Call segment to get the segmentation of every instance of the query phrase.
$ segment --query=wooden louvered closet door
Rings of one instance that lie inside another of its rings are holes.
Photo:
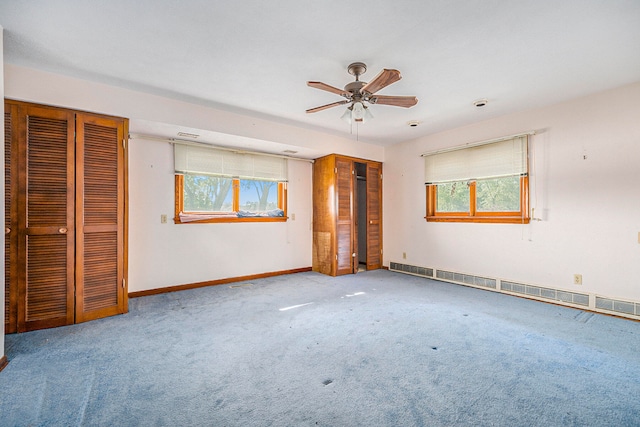
[[[367,252],[366,261],[368,270],[381,268],[382,264],[381,244],[382,240],[381,205],[382,192],[381,177],[382,172],[380,163],[368,163],[366,171],[367,213],[367,235],[366,239],[367,243]]]
[[[124,277],[124,197],[123,184],[125,179],[124,154],[123,144],[125,128],[122,120],[81,115],[76,118],[77,136],[77,152],[76,184],[78,194],[76,200],[76,283],[81,284],[76,291],[76,323],[125,312]]]
[[[23,331],[72,324],[74,320],[74,202],[75,195],[74,180],[75,147],[74,141],[75,115],[67,111],[26,105],[21,107],[18,117],[18,164],[19,172],[17,202],[18,263],[17,267],[18,295],[18,331]]]
[[[123,145],[127,129],[127,120],[14,101],[5,101],[5,108],[5,271],[5,329],[9,333],[66,325],[126,312],[127,308],[126,279],[126,153]]]
[[[354,212],[353,207],[353,186],[354,188],[353,162],[349,159],[344,159],[337,156],[335,160],[336,174],[336,184],[335,188],[336,194],[336,249],[337,259],[336,275],[349,274],[354,273],[353,245],[354,237],[353,216]]]
[[[17,332],[17,307],[18,289],[17,285],[16,268],[12,269],[12,265],[16,265],[18,252],[10,250],[17,246],[18,239],[17,228],[16,202],[14,201],[16,196],[12,184],[16,182],[18,178],[17,173],[17,167],[13,167],[16,161],[16,151],[12,142],[12,137],[17,134],[17,106],[13,105],[5,105],[5,143],[4,147],[5,159],[5,304],[4,308],[5,318],[5,333],[13,333]]]

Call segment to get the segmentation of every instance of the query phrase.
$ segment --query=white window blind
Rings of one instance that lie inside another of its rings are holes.
[[[448,182],[501,177],[517,175],[526,175],[528,171],[527,166],[527,157],[528,135],[524,135],[491,143],[423,155],[425,159],[425,184],[436,184]]]
[[[267,181],[287,181],[287,159],[275,156],[262,155],[253,153],[241,153],[213,148],[192,145],[174,144],[174,152],[175,172],[179,174],[193,174],[232,177],[243,179],[255,179]]]

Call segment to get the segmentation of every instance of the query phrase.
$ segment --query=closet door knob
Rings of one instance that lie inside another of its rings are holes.
[[[5,234],[9,234],[11,231],[11,229],[9,228],[5,228]]]
[[[60,228],[59,231],[60,234],[66,234],[68,230],[66,229],[68,228]]]

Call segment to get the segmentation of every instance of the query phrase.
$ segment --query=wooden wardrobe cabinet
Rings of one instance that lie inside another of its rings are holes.
[[[10,333],[66,325],[127,312],[126,276],[126,138],[128,134],[128,120],[15,101],[5,100],[5,332]]]
[[[313,168],[313,256],[312,267],[314,271],[334,276],[355,273],[362,267],[368,270],[382,268],[382,163],[333,154],[315,160]]]

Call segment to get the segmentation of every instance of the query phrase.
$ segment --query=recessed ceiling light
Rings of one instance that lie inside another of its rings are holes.
[[[488,102],[488,100],[486,99],[479,99],[475,101],[474,100],[473,105],[479,108],[486,106],[486,105]]]
[[[177,135],[181,137],[194,138],[194,139],[199,137],[201,135],[189,133],[183,132],[178,132]]]
[[[412,120],[407,122],[407,125],[411,127],[417,127],[421,122],[417,120]]]

